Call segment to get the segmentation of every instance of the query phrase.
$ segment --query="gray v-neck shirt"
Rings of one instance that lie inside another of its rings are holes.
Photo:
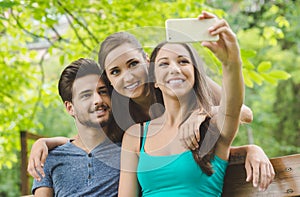
[[[81,149],[69,142],[50,151],[45,163],[44,169],[46,176],[39,182],[34,179],[32,190],[33,195],[35,190],[40,187],[49,187],[54,189],[54,196],[60,196],[58,197],[69,196],[109,196],[107,197],[117,196],[120,170],[120,159],[121,145],[113,143],[107,140],[102,143],[92,150],[90,154],[87,153]]]

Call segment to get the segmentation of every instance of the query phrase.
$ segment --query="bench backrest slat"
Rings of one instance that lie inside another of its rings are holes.
[[[281,157],[273,158],[269,159],[273,165],[276,174],[275,178],[266,191],[262,192],[257,190],[259,188],[254,188],[251,181],[250,183],[246,182],[246,173],[245,169],[244,164],[233,164],[228,166],[224,182],[223,197],[256,197],[269,196],[273,197],[296,196],[300,196],[300,154],[295,154]]]

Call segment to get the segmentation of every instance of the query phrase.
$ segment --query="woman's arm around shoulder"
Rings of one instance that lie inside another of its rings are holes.
[[[50,150],[58,146],[65,144],[69,139],[70,138],[62,137],[53,137],[51,138],[39,138],[32,146],[28,162],[27,170],[30,175],[38,181],[42,178],[38,175],[41,174],[43,178],[45,176],[43,168],[45,162],[48,155],[48,150]]]
[[[248,182],[252,181],[254,187],[255,187],[259,186],[259,190],[264,191],[266,190],[271,183],[275,176],[275,172],[271,162],[261,147],[251,144],[253,145],[247,145],[235,147],[231,147],[230,152],[230,160],[229,158],[230,163],[245,163],[245,167],[247,176],[246,181]]]

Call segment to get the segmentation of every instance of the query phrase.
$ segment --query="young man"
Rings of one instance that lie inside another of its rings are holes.
[[[117,196],[117,192],[119,176],[120,154],[120,144],[122,132],[116,128],[112,115],[110,93],[108,86],[101,78],[101,72],[97,64],[91,60],[82,58],[68,65],[62,73],[59,82],[58,89],[67,111],[74,119],[78,132],[78,137],[74,140],[70,140],[69,142],[50,151],[44,167],[45,176],[40,182],[34,181],[32,191],[35,196]]]

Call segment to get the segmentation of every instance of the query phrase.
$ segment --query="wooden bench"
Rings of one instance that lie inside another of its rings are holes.
[[[291,155],[280,157],[270,159],[273,165],[276,174],[275,179],[271,184],[265,192],[259,192],[258,189],[253,187],[251,181],[250,183],[246,182],[246,173],[244,163],[236,164],[229,164],[226,174],[224,182],[223,193],[222,197],[271,197],[300,196],[300,154],[294,154],[296,155]],[[27,173],[27,164],[28,148],[27,143],[28,139],[35,140],[42,137],[25,131],[22,131],[20,136],[22,149],[21,150],[21,195],[26,195],[31,196],[33,195],[28,195],[30,192],[30,188],[29,177]]]
[[[262,192],[257,190],[259,188],[254,188],[251,182],[250,183],[246,182],[246,172],[244,164],[230,164],[227,169],[224,182],[223,193],[222,197],[273,197],[300,196],[300,154],[295,154],[281,157],[273,158],[269,159],[273,165],[276,174],[275,178],[266,191]]]

